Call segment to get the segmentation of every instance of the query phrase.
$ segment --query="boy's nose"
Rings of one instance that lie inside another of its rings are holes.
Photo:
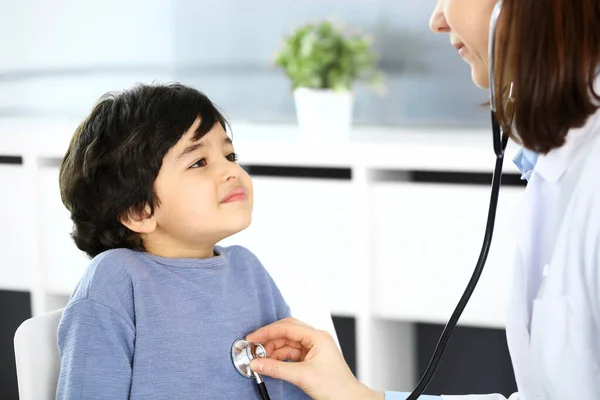
[[[233,163],[229,161],[226,161],[223,166],[221,173],[222,174],[221,179],[223,179],[226,181],[234,180],[239,178],[241,172],[241,168],[237,163]]]

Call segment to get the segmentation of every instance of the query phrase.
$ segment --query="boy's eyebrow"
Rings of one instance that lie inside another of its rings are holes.
[[[188,146],[176,157],[176,162],[178,162],[183,158],[189,154],[206,145],[203,141],[198,141]],[[232,140],[228,137],[227,137],[223,139],[223,144],[232,144]]]
[[[194,142],[196,143],[186,146],[186,147],[177,157],[175,161],[178,162],[186,156],[191,153],[200,148],[204,146],[204,142]]]

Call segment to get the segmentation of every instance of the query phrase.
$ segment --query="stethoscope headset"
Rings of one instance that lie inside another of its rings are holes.
[[[489,253],[494,229],[499,192],[501,184],[502,170],[505,150],[508,142],[508,137],[505,133],[497,118],[495,101],[496,97],[495,58],[497,25],[501,10],[502,4],[501,0],[496,3],[491,16],[489,34],[489,73],[491,122],[493,135],[493,147],[496,159],[492,180],[491,196],[483,244],[475,269],[465,290],[443,331],[425,372],[412,393],[408,396],[407,400],[417,400],[427,388],[437,369],[450,338],[457,323],[472,295],[481,275]],[[267,356],[265,349],[262,345],[255,343],[249,343],[243,339],[237,339],[232,347],[231,355],[234,366],[242,376],[256,380],[258,391],[262,400],[270,400],[264,381],[259,374],[250,370],[249,365],[254,358]],[[512,102],[512,84],[507,98]]]

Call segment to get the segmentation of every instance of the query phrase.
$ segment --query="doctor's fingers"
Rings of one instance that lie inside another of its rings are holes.
[[[305,348],[310,349],[319,341],[323,339],[324,332],[315,329],[304,323],[292,318],[287,318],[261,328],[247,336],[246,339],[250,342],[266,343],[278,339],[284,339],[301,344]]]
[[[271,340],[261,343],[265,348],[268,355],[281,348],[288,347],[299,349],[305,349],[301,343],[293,341],[283,338]]]
[[[308,353],[307,349],[300,349],[292,347],[286,346],[276,350],[271,353],[267,353],[269,358],[281,361],[290,361],[299,362],[304,361]]]
[[[251,370],[270,377],[287,381],[293,384],[306,392],[305,388],[302,384],[302,380],[306,378],[305,366],[302,364],[290,362],[285,362],[268,358],[255,358],[250,365]]]

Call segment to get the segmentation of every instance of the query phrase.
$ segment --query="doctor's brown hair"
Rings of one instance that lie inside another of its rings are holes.
[[[512,138],[530,149],[544,154],[563,145],[569,129],[582,127],[590,115],[595,112],[600,104],[600,98],[592,87],[600,64],[600,0],[504,0],[498,25],[496,53],[496,97],[497,113],[499,120],[508,133],[513,113],[502,108],[507,89],[513,81],[514,115]]]

